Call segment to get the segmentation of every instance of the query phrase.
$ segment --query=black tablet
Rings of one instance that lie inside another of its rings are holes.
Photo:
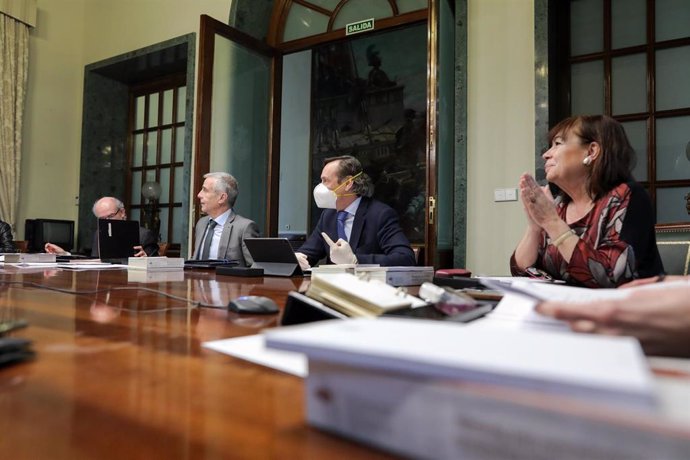
[[[122,260],[135,255],[136,251],[133,247],[140,245],[139,236],[139,222],[130,220],[120,220],[98,219],[98,238],[99,256],[101,260]]]
[[[292,246],[287,238],[245,238],[244,241],[251,255],[254,262],[251,268],[261,268],[266,276],[299,276],[304,275],[302,271]]]

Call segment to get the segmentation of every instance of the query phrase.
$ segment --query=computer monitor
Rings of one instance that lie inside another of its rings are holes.
[[[26,219],[25,224],[25,237],[29,243],[29,252],[42,252],[44,248],[45,243],[49,242],[57,245],[70,252],[74,246],[74,221],[68,220],[46,219]]]

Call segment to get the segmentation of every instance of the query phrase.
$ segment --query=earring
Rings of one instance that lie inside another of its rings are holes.
[[[592,160],[591,155],[590,157],[589,155],[585,157],[582,162],[584,164],[582,165],[589,166],[591,164]]]

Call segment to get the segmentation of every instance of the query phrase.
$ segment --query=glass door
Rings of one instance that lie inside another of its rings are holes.
[[[281,60],[274,50],[265,44],[227,25],[206,16],[201,16],[200,58],[195,169],[193,182],[195,194],[201,187],[205,172],[222,171],[232,174],[238,181],[240,193],[234,208],[237,213],[256,222],[264,235],[275,234],[276,219],[272,215],[278,212],[269,204],[277,186],[277,174],[272,174],[278,167],[277,143],[270,141],[275,137],[273,127],[274,111],[280,109],[280,91],[274,92],[275,75],[280,73]],[[194,220],[199,219],[199,208],[195,205]]]

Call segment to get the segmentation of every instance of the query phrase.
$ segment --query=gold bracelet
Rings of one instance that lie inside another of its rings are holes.
[[[551,242],[552,245],[557,248],[567,239],[571,236],[576,235],[575,230],[573,229],[569,229],[569,230],[565,232],[559,236]]]

